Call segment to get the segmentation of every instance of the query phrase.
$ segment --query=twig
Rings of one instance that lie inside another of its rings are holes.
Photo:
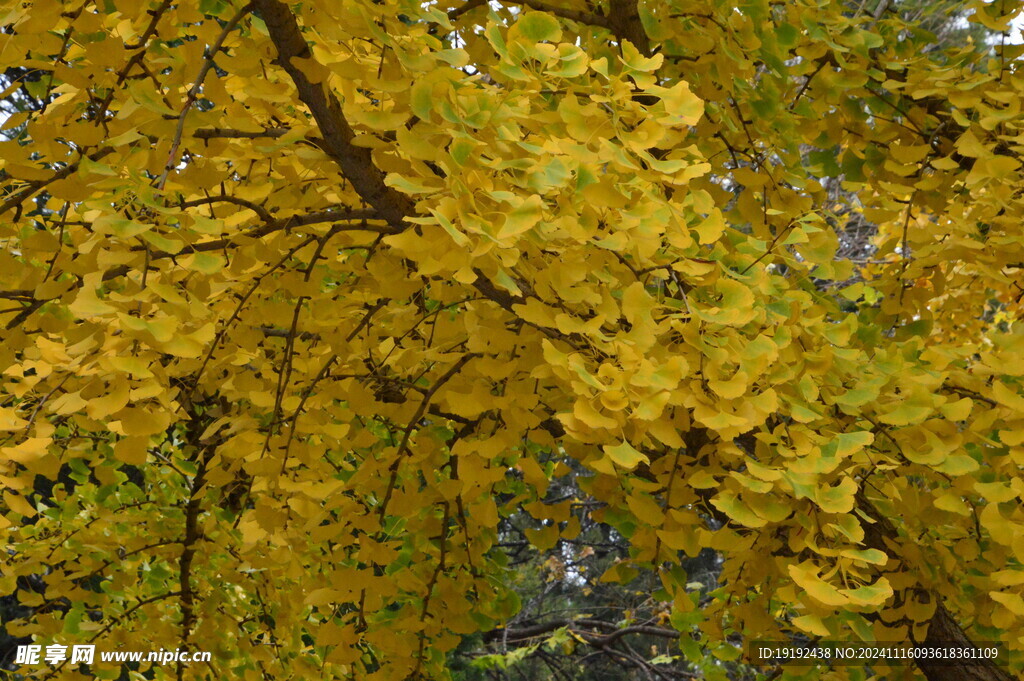
[[[469,362],[481,354],[473,352],[465,354],[454,364],[428,389],[414,415],[405,427],[395,460],[390,466],[390,477],[388,487],[379,510],[379,516],[382,523],[386,514],[386,510],[394,489],[397,479],[398,470],[403,457],[407,453],[412,431],[422,418],[434,394]]]
[[[205,78],[212,67],[214,57],[219,53],[228,34],[235,29],[238,24],[253,8],[253,4],[247,4],[238,10],[234,16],[227,22],[213,44],[204,55],[203,63],[196,78],[187,94],[186,100],[178,116],[178,122],[167,161],[163,172],[154,185],[158,189],[162,189],[172,169],[177,165],[176,158],[183,134],[187,115],[194,104],[197,100]]]

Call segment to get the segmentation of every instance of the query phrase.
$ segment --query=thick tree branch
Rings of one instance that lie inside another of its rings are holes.
[[[348,181],[364,201],[375,209],[388,224],[391,232],[396,233],[406,229],[405,218],[415,213],[414,203],[409,197],[387,186],[382,172],[374,165],[370,149],[352,144],[355,134],[345,118],[340,102],[323,84],[312,82],[303,69],[302,61],[312,63],[313,55],[306,42],[296,19],[289,8],[276,0],[255,0],[254,4],[267,26],[271,38],[278,52],[278,61],[294,82],[301,100],[306,104],[317,123],[324,140],[323,149],[339,166]]]
[[[416,214],[414,201],[384,184],[382,173],[374,166],[370,150],[352,144],[354,133],[344,116],[341,106],[336,97],[320,84],[311,82],[300,66],[302,60],[311,61],[312,55],[295,17],[288,8],[276,0],[255,0],[254,4],[265,21],[279,55],[278,61],[288,73],[297,87],[300,98],[309,108],[321,131],[324,151],[336,161],[347,179],[363,200],[375,209],[379,217],[388,223],[387,233],[398,233],[406,228],[406,218]],[[499,290],[482,276],[473,284],[479,291],[510,312],[512,303],[521,301]],[[530,0],[527,6],[544,11],[552,11],[556,8]],[[587,21],[597,20],[598,25],[605,25],[603,16],[586,15]],[[567,14],[575,11],[558,9],[558,15],[567,18],[583,20]]]
[[[290,133],[292,129],[285,127],[266,128],[261,131],[248,131],[231,128],[203,128],[193,131],[192,137],[205,140],[218,139],[278,139]],[[323,140],[317,137],[306,136],[300,140],[326,152]]]
[[[541,0],[509,0],[509,4],[517,4],[538,11],[547,12],[558,17],[585,24],[608,28],[611,27],[608,19],[600,14],[560,7],[548,3]]]
[[[611,0],[608,22],[608,26],[620,41],[628,40],[642,55],[650,56],[651,49],[648,37],[640,19],[638,4],[638,0]]]
[[[449,21],[455,21],[463,15],[477,8],[487,4],[487,0],[468,0],[465,4],[448,12],[447,14]]]
[[[503,0],[504,4],[523,6],[538,11],[546,12],[559,17],[581,23],[607,28],[611,27],[607,18],[595,13],[556,6],[540,0]],[[451,21],[455,21],[463,15],[486,4],[486,0],[469,0],[464,5],[449,12],[447,17]]]
[[[496,303],[505,310],[514,314],[512,307],[515,304],[523,304],[527,301],[519,296],[515,296],[507,291],[499,289],[478,269],[474,269],[474,273],[477,274],[477,278],[472,284],[475,289],[488,299]]]

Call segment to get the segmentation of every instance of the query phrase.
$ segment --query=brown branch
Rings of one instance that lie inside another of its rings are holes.
[[[265,337],[278,338],[289,338],[292,334],[290,329],[279,328],[267,325],[263,325],[258,327],[260,331]],[[320,340],[321,335],[311,332],[303,332],[295,334],[295,337],[302,340]]]
[[[470,0],[461,6],[448,12],[448,20],[454,22],[463,15],[473,10],[486,4],[487,0]]]
[[[282,468],[282,474],[284,470],[284,464],[287,460],[294,437],[298,419],[302,412],[306,402],[319,382],[327,376],[330,369],[339,357],[333,353],[324,363],[316,376],[304,392],[292,418],[288,437],[284,450]],[[369,323],[373,315],[391,301],[385,297],[369,308],[355,328],[346,338],[346,343],[352,341]],[[244,508],[251,494],[252,479],[250,479],[240,506]],[[234,526],[236,527],[244,515],[240,513],[235,519]],[[210,354],[208,354],[206,361],[208,361]],[[237,316],[238,308],[235,314]]]
[[[486,298],[493,301],[508,312],[514,312],[512,309],[513,304],[525,304],[526,300],[519,296],[515,296],[507,291],[499,289],[478,269],[474,269],[474,273],[478,276],[472,285],[476,289]]]
[[[267,128],[261,131],[247,131],[229,128],[210,128],[198,129],[192,133],[193,137],[204,140],[219,139],[278,139],[290,133],[292,129],[285,127]],[[306,135],[301,141],[325,151],[323,139]]]
[[[451,452],[455,444],[475,431],[483,417],[487,415],[486,411],[481,417],[464,425],[450,438],[446,445],[450,455],[449,465],[450,479],[456,481],[460,480],[459,465],[459,456]],[[470,573],[475,577],[479,575],[473,561],[471,548],[473,544],[468,523],[468,518],[462,493],[456,494],[457,523],[462,529],[468,564]]]
[[[639,16],[638,0],[611,0],[607,21],[607,25],[612,31],[620,42],[627,40],[643,55],[649,57],[651,53],[650,42]]]
[[[305,226],[318,223],[331,222],[364,220],[381,220],[380,216],[373,209],[354,209],[346,207],[340,211],[336,210],[328,210],[292,216],[280,222],[285,229],[293,227]],[[381,228],[373,228],[366,226],[361,226],[362,231],[368,231],[381,232]]]
[[[5,330],[11,330],[19,326],[30,316],[47,302],[46,300],[36,300],[33,301],[23,309],[5,325]]]
[[[537,11],[546,12],[562,18],[581,23],[607,28],[612,28],[610,21],[607,17],[594,13],[555,6],[541,0],[506,0],[511,4],[518,4]]]
[[[0,291],[0,299],[16,300],[21,301],[30,302],[35,300],[34,296],[32,291],[27,289],[17,289],[19,290]]]
[[[799,100],[807,90],[815,76],[826,66],[827,62],[823,60],[817,64],[819,65],[808,75],[807,75],[802,85],[793,98],[787,107],[787,111],[792,111],[797,104]]]
[[[484,643],[500,640],[523,641],[550,633],[562,628],[567,628],[578,635],[588,643],[606,645],[626,635],[637,634],[674,639],[679,638],[680,632],[674,629],[647,625],[636,625],[621,628],[612,623],[599,620],[576,620],[560,619],[516,629],[495,629],[483,634]],[[599,629],[608,633],[599,633],[594,630]]]
[[[158,8],[146,12],[152,17],[147,27],[138,41],[130,45],[125,43],[124,48],[128,50],[133,50],[145,48],[150,38],[156,34],[159,21],[172,4],[172,0],[164,0]]]
[[[415,204],[410,198],[384,184],[382,173],[373,163],[370,149],[353,145],[354,133],[344,116],[341,105],[335,96],[320,83],[312,83],[301,67],[301,61],[312,63],[312,53],[303,37],[296,18],[286,6],[276,0],[253,0],[267,26],[278,53],[278,62],[292,78],[301,99],[311,111],[323,137],[323,149],[341,168],[345,177],[364,201],[376,210],[377,217],[388,222],[388,228],[374,230],[383,233],[397,233],[405,229],[406,218],[416,215]],[[473,284],[476,289],[511,313],[513,304],[525,301],[498,289],[477,270],[478,278]],[[523,1],[524,5],[543,11],[549,11],[565,18],[594,22],[598,25],[607,25],[605,18],[597,15],[574,16],[575,11],[556,8],[535,0]],[[626,11],[621,20],[631,33],[637,30],[633,22],[640,22],[634,1],[631,10]],[[545,330],[551,335],[559,332]]]
[[[612,28],[607,17],[595,13],[556,6],[540,0],[504,0],[504,4],[526,7],[537,11],[546,12],[564,19],[605,28]],[[454,21],[470,11],[486,4],[486,0],[469,0],[466,4],[449,12],[448,17],[449,21]]]
[[[61,379],[59,383],[55,386],[44,396],[36,404],[23,430],[27,433],[30,431],[35,421],[40,410],[49,400],[64,384],[75,373],[69,372]]]
[[[193,395],[206,368],[214,353],[231,325],[238,317],[245,304],[258,288],[265,277],[280,267],[299,250],[313,241],[314,237],[310,237],[288,251],[270,268],[258,276],[247,291],[243,294],[231,316],[224,325],[217,333],[196,374],[188,394],[189,399]]]
[[[993,400],[983,396],[976,392],[966,388],[958,386],[947,385],[943,387],[954,392],[962,397],[965,397],[985,403],[992,407],[997,406],[997,403]]]
[[[177,156],[183,134],[187,116],[192,107],[197,100],[205,78],[212,67],[214,58],[221,50],[228,34],[235,29],[238,24],[253,8],[253,4],[247,4],[238,10],[234,16],[227,22],[211,47],[205,52],[202,65],[198,74],[187,94],[186,100],[178,116],[178,122],[164,170],[154,185],[158,188],[163,188],[171,170],[177,165]]]
[[[254,132],[228,128],[206,128],[195,130],[191,136],[201,139],[253,139],[270,138],[277,139],[292,131],[288,128],[270,128]]]
[[[230,203],[244,207],[254,212],[266,223],[271,224],[276,222],[275,218],[262,206],[251,201],[230,195],[220,195],[201,198],[180,203],[179,207],[183,209],[222,202],[226,203]]]
[[[385,517],[387,508],[397,480],[398,470],[402,460],[408,449],[412,431],[422,419],[434,395],[438,390],[461,370],[463,366],[481,354],[473,352],[465,354],[443,374],[426,392],[416,412],[404,429],[401,441],[394,461],[390,466],[390,477],[387,490],[378,512],[382,523]]]
[[[190,252],[202,252],[221,249],[234,243],[236,239],[241,238],[258,239],[278,231],[289,229],[293,227],[304,226],[326,222],[361,221],[380,219],[373,210],[362,210],[348,210],[344,212],[332,211],[323,211],[311,214],[294,216],[273,222],[232,237],[193,244],[187,247]],[[381,228],[363,224],[346,228],[351,231],[363,231],[380,232]],[[164,254],[157,252],[163,254],[159,257],[169,257],[170,254]]]
[[[137,65],[142,65],[148,48],[149,41],[157,32],[158,24],[172,4],[172,0],[164,0],[159,7],[148,12],[152,17],[149,24],[138,41],[131,45],[125,44],[124,49],[138,51],[131,57],[119,71],[117,75],[116,84],[119,88],[123,84],[132,68]],[[111,88],[97,108],[94,120],[95,124],[102,125],[106,130],[106,118],[108,110],[118,92],[117,88]]]
[[[192,567],[197,550],[196,546],[203,536],[199,523],[199,517],[202,512],[202,492],[205,485],[207,472],[214,450],[202,443],[201,436],[204,426],[196,412],[192,411],[187,431],[186,442],[194,452],[189,458],[197,463],[197,472],[188,488],[189,496],[185,504],[185,531],[181,541],[182,551],[179,561],[179,587],[181,614],[181,647],[186,648],[198,620],[195,610],[196,591],[192,584]],[[179,681],[183,678],[183,666],[179,663],[177,667],[177,677]]]
[[[34,181],[29,183],[19,191],[15,192],[12,196],[0,205],[0,216],[19,205],[33,194],[51,183],[65,178],[77,171],[80,162],[76,161],[59,170],[47,179]],[[97,161],[114,151],[112,147],[104,147],[86,157],[91,161]]]
[[[441,522],[439,539],[440,545],[438,561],[426,587],[419,620],[425,625],[429,612],[432,597],[440,576],[447,566],[448,539],[447,535],[450,516],[450,505],[449,501],[443,501],[443,517]],[[427,639],[425,626],[419,631],[419,638],[416,667],[412,678],[420,678],[420,671],[422,667]]]
[[[294,365],[295,342],[298,336],[297,330],[302,307],[308,296],[299,296],[296,303],[290,328],[286,339],[284,356],[282,368],[278,375],[278,382],[275,397],[275,403],[268,429],[263,451],[267,451],[274,428],[280,421],[285,390],[290,380]],[[308,283],[312,273],[329,239],[335,234],[333,230],[321,238],[304,273],[303,281]],[[283,476],[286,470],[289,449],[296,422],[293,420],[288,443],[283,456],[279,475]],[[324,366],[328,368],[332,361],[328,361]]]
[[[205,241],[187,246],[186,254],[220,250],[232,245],[240,238],[260,238],[275,232],[289,229],[293,227],[326,222],[359,221],[358,225],[335,225],[330,231],[331,235],[344,231],[357,231],[382,232],[382,228],[365,224],[368,219],[380,219],[373,211],[361,209],[342,212],[326,211],[300,216],[295,216],[258,227],[238,235],[217,240]],[[102,278],[104,282],[124,275],[131,269],[125,265],[109,269]],[[150,257],[150,261],[175,257],[179,255],[163,251],[154,251]],[[129,249],[135,251],[145,250],[144,246],[136,246]]]
[[[181,595],[179,591],[172,591],[141,600],[119,616],[114,617],[111,622],[105,626],[89,639],[90,643],[98,639],[107,633],[116,625],[129,617],[136,611],[149,604]],[[69,657],[62,661],[44,677],[44,681],[55,677],[69,661]]]
[[[198,541],[200,534],[198,527],[198,517],[201,510],[201,498],[199,494],[205,482],[206,463],[204,459],[190,489],[191,496],[186,505],[185,518],[185,535],[182,542],[183,548],[179,561],[179,589],[181,597],[181,605],[182,615],[181,624],[182,632],[181,636],[182,646],[186,646],[196,620],[194,609],[195,593],[191,583],[191,570],[196,551],[195,545]]]
[[[119,553],[116,559],[113,558],[105,560],[101,566],[84,575],[83,580],[93,577],[112,565],[118,561],[123,561],[129,557],[152,549],[182,543],[178,540],[162,540],[157,542],[151,543],[137,549],[123,553]]]
[[[291,216],[283,219],[276,219],[263,207],[250,201],[227,195],[198,199],[182,203],[180,207],[185,208],[219,202],[231,203],[245,207],[256,213],[266,224],[236,236],[189,245],[188,249],[193,252],[219,250],[231,244],[238,238],[261,238],[277,231],[286,230],[291,228],[329,222],[377,220],[382,219],[372,210],[347,207]],[[353,230],[379,232],[380,228],[367,225],[361,225]],[[142,250],[142,247],[133,247],[132,250]]]
[[[406,226],[405,219],[415,214],[415,204],[410,198],[385,184],[383,174],[374,164],[370,149],[353,144],[355,134],[344,116],[342,107],[337,97],[320,83],[311,81],[301,62],[312,63],[313,56],[295,17],[287,6],[276,0],[253,0],[265,23],[278,53],[277,61],[291,78],[297,89],[300,98],[309,109],[319,128],[323,139],[323,149],[340,167],[345,177],[362,199],[387,222],[391,233],[402,232]]]
[[[89,639],[91,643],[110,631],[113,626],[132,615],[133,613],[146,605],[163,600],[181,595],[179,591],[171,591],[141,600],[134,606],[125,611],[122,615],[114,618],[112,622],[102,629]]]

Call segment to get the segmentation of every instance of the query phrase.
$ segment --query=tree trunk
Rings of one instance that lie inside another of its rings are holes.
[[[1017,681],[1014,676],[989,659],[976,659],[960,661],[953,661],[941,659],[917,659],[917,665],[929,681]],[[926,648],[949,648],[958,647],[977,648],[948,611],[939,603],[930,622],[927,636],[920,645]]]
[[[940,659],[915,659],[916,665],[929,681],[1019,681],[1005,669],[1001,668],[994,660],[979,657],[975,659],[960,660]],[[937,602],[936,610],[929,622],[928,632],[924,640],[916,643],[921,648],[969,648],[978,649],[934,592],[930,594]],[[871,524],[864,524],[864,542],[868,547],[877,549],[892,555],[894,548],[899,546],[900,542],[898,531],[888,518],[879,512],[862,492],[857,496],[860,509],[877,521]]]

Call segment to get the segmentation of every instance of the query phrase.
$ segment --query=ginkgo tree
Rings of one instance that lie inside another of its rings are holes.
[[[905,642],[943,649],[1024,649],[1024,329],[1017,319],[1024,287],[1021,48],[1002,40],[988,50],[938,43],[928,5],[902,13],[901,3],[750,0],[252,1],[0,0],[0,55],[23,70],[3,96],[24,89],[42,105],[6,117],[0,152],[0,368],[0,476],[5,540],[0,589],[29,610],[7,632],[43,644],[93,643],[102,649],[208,649],[212,662],[130,668],[63,662],[18,668],[28,678],[322,678],[384,679],[450,678],[446,657],[466,635],[498,629],[519,609],[497,541],[500,521],[521,508],[539,522],[526,536],[541,550],[580,534],[571,499],[545,504],[549,482],[577,464],[581,489],[601,505],[592,514],[629,542],[629,554],[602,575],[608,583],[656,573],[682,651],[693,663],[748,655],[741,642],[804,640]],[[1014,679],[1019,665],[922,659],[909,666],[759,667],[772,677]],[[707,599],[676,566],[707,548],[722,554],[721,586]],[[844,223],[854,216],[878,229],[870,254],[857,260],[836,257]],[[970,22],[1005,36],[1019,2],[969,0]]]

